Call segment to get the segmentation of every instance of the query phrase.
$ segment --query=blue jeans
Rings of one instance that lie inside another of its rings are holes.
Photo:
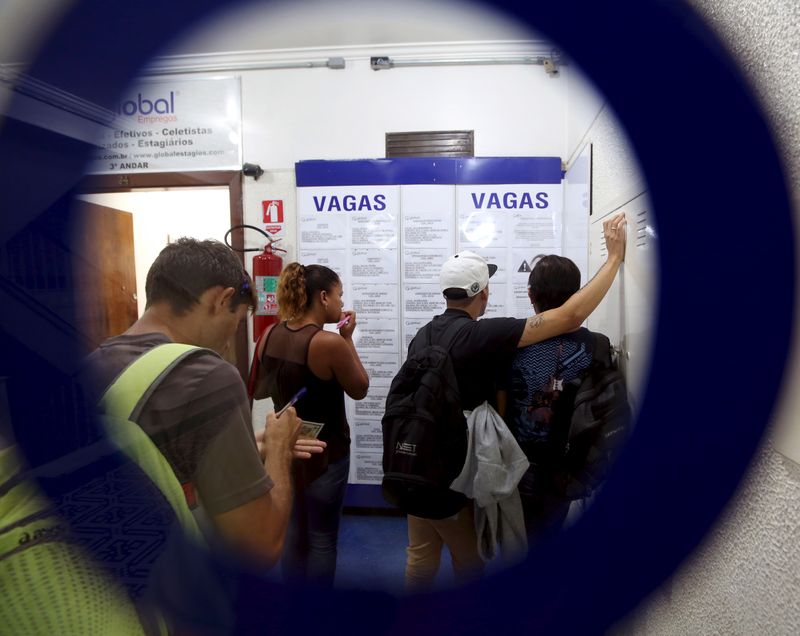
[[[329,586],[333,584],[336,569],[338,533],[349,472],[349,456],[327,467],[326,472],[305,487],[296,489],[293,506],[281,562],[283,579],[287,581],[300,582],[306,581]]]
[[[518,486],[527,534],[531,544],[559,532],[563,525],[570,507],[570,501],[557,493],[547,477],[543,478],[538,475],[536,469],[532,466],[526,472],[521,479]]]

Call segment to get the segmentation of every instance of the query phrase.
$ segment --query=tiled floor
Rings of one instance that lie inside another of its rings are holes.
[[[337,587],[372,589],[380,588],[398,595],[402,593],[405,563],[405,549],[407,545],[407,526],[405,516],[390,516],[383,513],[364,514],[349,510],[344,513],[340,528],[336,583]],[[445,585],[452,581],[452,567],[446,548],[442,557],[442,565],[437,582]]]

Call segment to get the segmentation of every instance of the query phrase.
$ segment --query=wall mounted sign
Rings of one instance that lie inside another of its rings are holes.
[[[532,313],[526,292],[527,272],[519,273],[519,262],[532,260],[538,253],[562,253],[563,193],[560,157],[537,157],[446,159],[436,157],[338,161],[303,161],[296,164],[299,260],[304,264],[321,263],[333,268],[343,281],[347,308],[356,310],[358,325],[353,339],[370,379],[370,390],[362,401],[347,400],[347,414],[353,433],[350,483],[357,485],[375,485],[381,482],[381,420],[389,387],[405,358],[409,344],[419,328],[446,309],[438,282],[441,265],[454,252],[469,248],[499,266],[492,280],[490,302],[486,315],[527,317]],[[380,493],[350,488],[348,504],[360,505],[355,493],[364,493],[363,506],[383,505]]]
[[[113,125],[97,143],[100,147],[93,154],[89,174],[194,171],[241,168],[241,89],[239,77],[205,79],[183,79],[142,81],[134,86],[115,107],[117,117]]]

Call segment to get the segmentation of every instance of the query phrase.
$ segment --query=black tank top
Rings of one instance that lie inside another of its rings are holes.
[[[283,407],[303,386],[308,391],[295,405],[298,416],[305,421],[325,423],[318,438],[327,442],[327,446],[324,452],[307,460],[295,460],[294,471],[296,486],[311,482],[326,471],[328,463],[337,461],[347,456],[350,448],[350,434],[345,412],[344,391],[335,378],[326,381],[316,377],[308,366],[308,352],[311,339],[322,329],[315,325],[307,325],[296,330],[290,329],[285,321],[270,329],[263,351],[261,362],[266,372],[266,385],[276,411]]]

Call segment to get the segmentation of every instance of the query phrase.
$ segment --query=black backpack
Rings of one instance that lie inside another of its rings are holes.
[[[628,400],[625,379],[611,358],[609,339],[601,334],[594,334],[595,346],[592,364],[579,379],[573,381],[575,389],[571,415],[566,436],[560,481],[564,496],[568,499],[580,499],[589,496],[604,482],[610,467],[616,459],[622,446],[630,434],[632,413]]]
[[[448,350],[459,331],[465,326],[464,321],[458,319],[449,325],[437,344],[431,344],[431,323],[422,328],[415,338],[424,338],[425,347],[408,357],[393,380],[387,397],[385,414],[382,419],[383,445],[383,470],[382,491],[385,499],[408,514],[431,519],[441,519],[454,515],[469,501],[463,494],[450,490],[449,486],[460,473],[465,462],[468,443],[468,431],[460,400],[458,386],[452,362]]]

